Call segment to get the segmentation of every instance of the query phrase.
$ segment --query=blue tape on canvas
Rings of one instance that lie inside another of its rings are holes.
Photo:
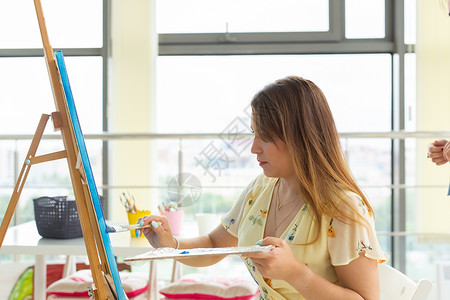
[[[62,51],[56,51],[55,54],[66,98],[68,109],[75,134],[76,140],[79,150],[87,180],[89,191],[91,195],[98,221],[100,231],[111,272],[118,297],[119,300],[125,300],[127,299],[122,286],[117,265],[108,233],[107,234],[106,224],[101,207],[98,193],[90,163],[79,121],[71,89]]]

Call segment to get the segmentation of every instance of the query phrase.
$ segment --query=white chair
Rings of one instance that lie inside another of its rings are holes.
[[[396,269],[384,263],[378,266],[379,270],[380,290],[382,295],[382,299],[384,299],[383,296],[387,296],[391,300],[426,300],[432,289],[432,282],[428,280],[424,279],[417,282],[414,281]]]

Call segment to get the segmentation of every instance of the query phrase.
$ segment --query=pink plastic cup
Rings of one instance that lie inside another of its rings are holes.
[[[179,209],[177,210],[165,211],[164,214],[168,219],[169,225],[171,229],[173,235],[178,236],[180,235],[181,227],[182,222],[183,222],[184,215],[184,211],[183,209]]]

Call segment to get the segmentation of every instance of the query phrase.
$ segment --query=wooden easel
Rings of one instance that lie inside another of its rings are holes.
[[[74,129],[73,115],[69,110],[67,98],[67,92],[64,88],[63,82],[54,53],[49,41],[42,8],[40,0],[34,0],[38,20],[44,49],[44,53],[56,107],[56,111],[51,114],[55,132],[60,130],[65,150],[40,156],[35,156],[50,115],[46,114],[42,115],[23,165],[0,228],[0,247],[1,247],[22,190],[31,167],[34,164],[66,158],[68,163],[70,176],[75,196],[81,226],[94,283],[91,291],[96,300],[126,300],[127,298],[123,290],[118,273],[117,266],[115,262],[109,237],[106,231],[105,222],[99,205],[98,197],[93,197],[92,189],[89,185],[89,178],[86,178],[86,162],[82,158],[84,153],[80,151],[80,141]]]

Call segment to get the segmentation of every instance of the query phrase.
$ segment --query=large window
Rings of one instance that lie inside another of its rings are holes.
[[[403,130],[415,132],[415,55],[411,46],[415,41],[415,1],[355,0],[286,0],[280,1],[158,0],[156,13],[159,38],[159,55],[157,59],[156,134],[166,135],[155,140],[157,163],[152,179],[161,199],[167,196],[167,184],[171,178],[181,172],[194,174],[201,180],[202,196],[198,202],[187,208],[186,219],[192,221],[198,212],[225,213],[246,184],[261,172],[250,152],[248,136],[238,147],[229,144],[223,134],[233,126],[243,133],[248,133],[248,106],[252,96],[267,83],[288,75],[298,75],[312,80],[323,90],[330,104],[350,167],[375,208],[377,228],[382,246],[391,256],[390,262],[414,278],[425,276],[434,279],[434,261],[447,259],[448,244],[436,246],[425,239],[417,239],[412,233],[420,229],[417,224],[418,190],[437,187],[417,187],[416,138],[395,137]],[[0,217],[4,214],[20,164],[29,146],[29,135],[33,134],[41,114],[54,112],[54,105],[42,51],[42,46],[32,1],[19,0],[0,2],[0,29],[0,50],[0,136]],[[85,134],[108,131],[107,106],[108,93],[107,58],[110,30],[108,0],[42,0],[52,47],[64,51],[82,128]],[[65,162],[53,162],[32,170],[20,202],[16,223],[33,219],[31,200],[36,196],[72,193]],[[101,139],[86,141],[98,186],[115,189],[125,188],[108,186],[108,148]],[[213,147],[224,159],[214,169],[202,163],[202,154]],[[38,150],[44,153],[61,150],[61,141],[49,139]],[[46,133],[52,134],[50,123]]]
[[[0,139],[0,217],[4,216],[20,168],[30,145],[30,138],[36,130],[41,114],[49,114],[56,110],[42,49],[42,42],[33,1],[1,1],[0,6],[0,53],[0,96],[2,107],[0,111],[0,135],[11,136]],[[104,42],[103,11],[103,2],[99,0],[76,1],[68,0],[56,1],[42,1],[50,42],[53,49],[63,49],[80,120],[84,133],[98,133],[105,129],[103,116],[104,90],[105,85],[103,47]],[[32,199],[42,196],[52,196],[73,194],[66,161],[60,160],[34,166],[27,179],[26,186],[16,209],[12,225],[25,222],[34,219]],[[89,140],[87,143],[97,184],[103,185],[103,143],[99,140]],[[63,146],[59,133],[53,133],[53,126],[50,120],[47,125],[45,134],[56,138],[43,140],[39,146],[37,156],[62,150]]]

